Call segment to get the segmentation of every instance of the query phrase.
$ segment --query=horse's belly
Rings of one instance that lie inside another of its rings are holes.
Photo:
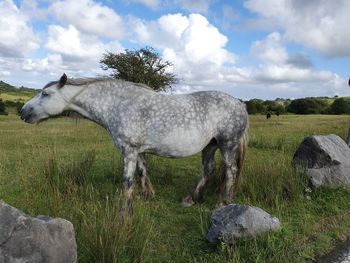
[[[193,129],[177,128],[170,132],[165,136],[158,141],[159,145],[156,147],[158,155],[173,157],[183,157],[192,155],[197,153],[201,151],[210,141],[213,137],[210,132],[204,132],[197,129]]]

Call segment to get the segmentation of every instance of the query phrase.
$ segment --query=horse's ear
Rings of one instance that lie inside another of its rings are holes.
[[[61,77],[58,84],[58,88],[62,88],[66,83],[67,81],[67,75],[64,73]]]

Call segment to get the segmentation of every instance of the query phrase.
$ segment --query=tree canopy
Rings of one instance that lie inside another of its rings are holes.
[[[299,99],[293,100],[289,106],[288,107],[288,111],[293,113],[300,114],[320,114],[325,113],[328,106],[328,104],[322,100],[321,99],[313,98],[302,98],[304,99]]]
[[[112,77],[129,81],[136,83],[142,83],[147,85],[156,91],[164,91],[170,88],[177,83],[177,79],[174,74],[167,72],[167,69],[173,64],[168,61],[163,61],[159,54],[151,47],[146,47],[138,50],[126,50],[125,53],[115,53],[109,52],[105,53],[100,61],[102,69],[106,70],[111,69],[112,71]]]
[[[337,98],[330,107],[329,112],[329,113],[334,114],[350,114],[350,100],[347,100],[343,98]]]

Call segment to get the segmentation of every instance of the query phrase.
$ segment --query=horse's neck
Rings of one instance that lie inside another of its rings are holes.
[[[74,92],[74,94],[71,99],[69,107],[70,109],[79,113],[85,117],[104,126],[103,106],[108,102],[105,99],[101,94],[95,87],[91,86],[87,86],[83,85],[78,87]]]
[[[103,85],[106,83],[100,83],[96,86],[83,87],[77,91],[78,96],[73,99],[71,108],[89,119],[94,121],[100,124],[105,127],[109,126],[108,125],[108,121],[110,118],[111,111],[113,108],[113,114],[117,115],[118,111],[118,106],[121,104],[138,104],[136,101],[145,95],[152,94],[154,95],[152,91],[143,88],[125,84],[122,88],[119,84],[119,86],[114,86],[113,83],[110,85]],[[118,118],[115,115],[114,118]]]

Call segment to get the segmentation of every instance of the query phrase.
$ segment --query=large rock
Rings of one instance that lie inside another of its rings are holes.
[[[0,263],[68,263],[77,262],[77,257],[75,236],[73,226],[69,221],[59,218],[53,218],[45,216],[41,216],[34,218],[26,215],[17,209],[6,204],[0,200]]]
[[[295,153],[293,159],[293,167],[300,166],[305,168],[312,184],[316,187],[322,186],[333,187],[337,187],[341,186],[350,187],[350,149],[348,146],[339,136],[331,134],[326,136],[310,136],[305,138]]]
[[[233,244],[237,238],[245,236],[253,236],[270,231],[277,230],[280,228],[280,224],[279,220],[261,209],[257,207],[245,205],[231,204],[214,210],[211,219],[212,225],[207,236],[209,242],[215,243],[222,241],[229,244]]]

